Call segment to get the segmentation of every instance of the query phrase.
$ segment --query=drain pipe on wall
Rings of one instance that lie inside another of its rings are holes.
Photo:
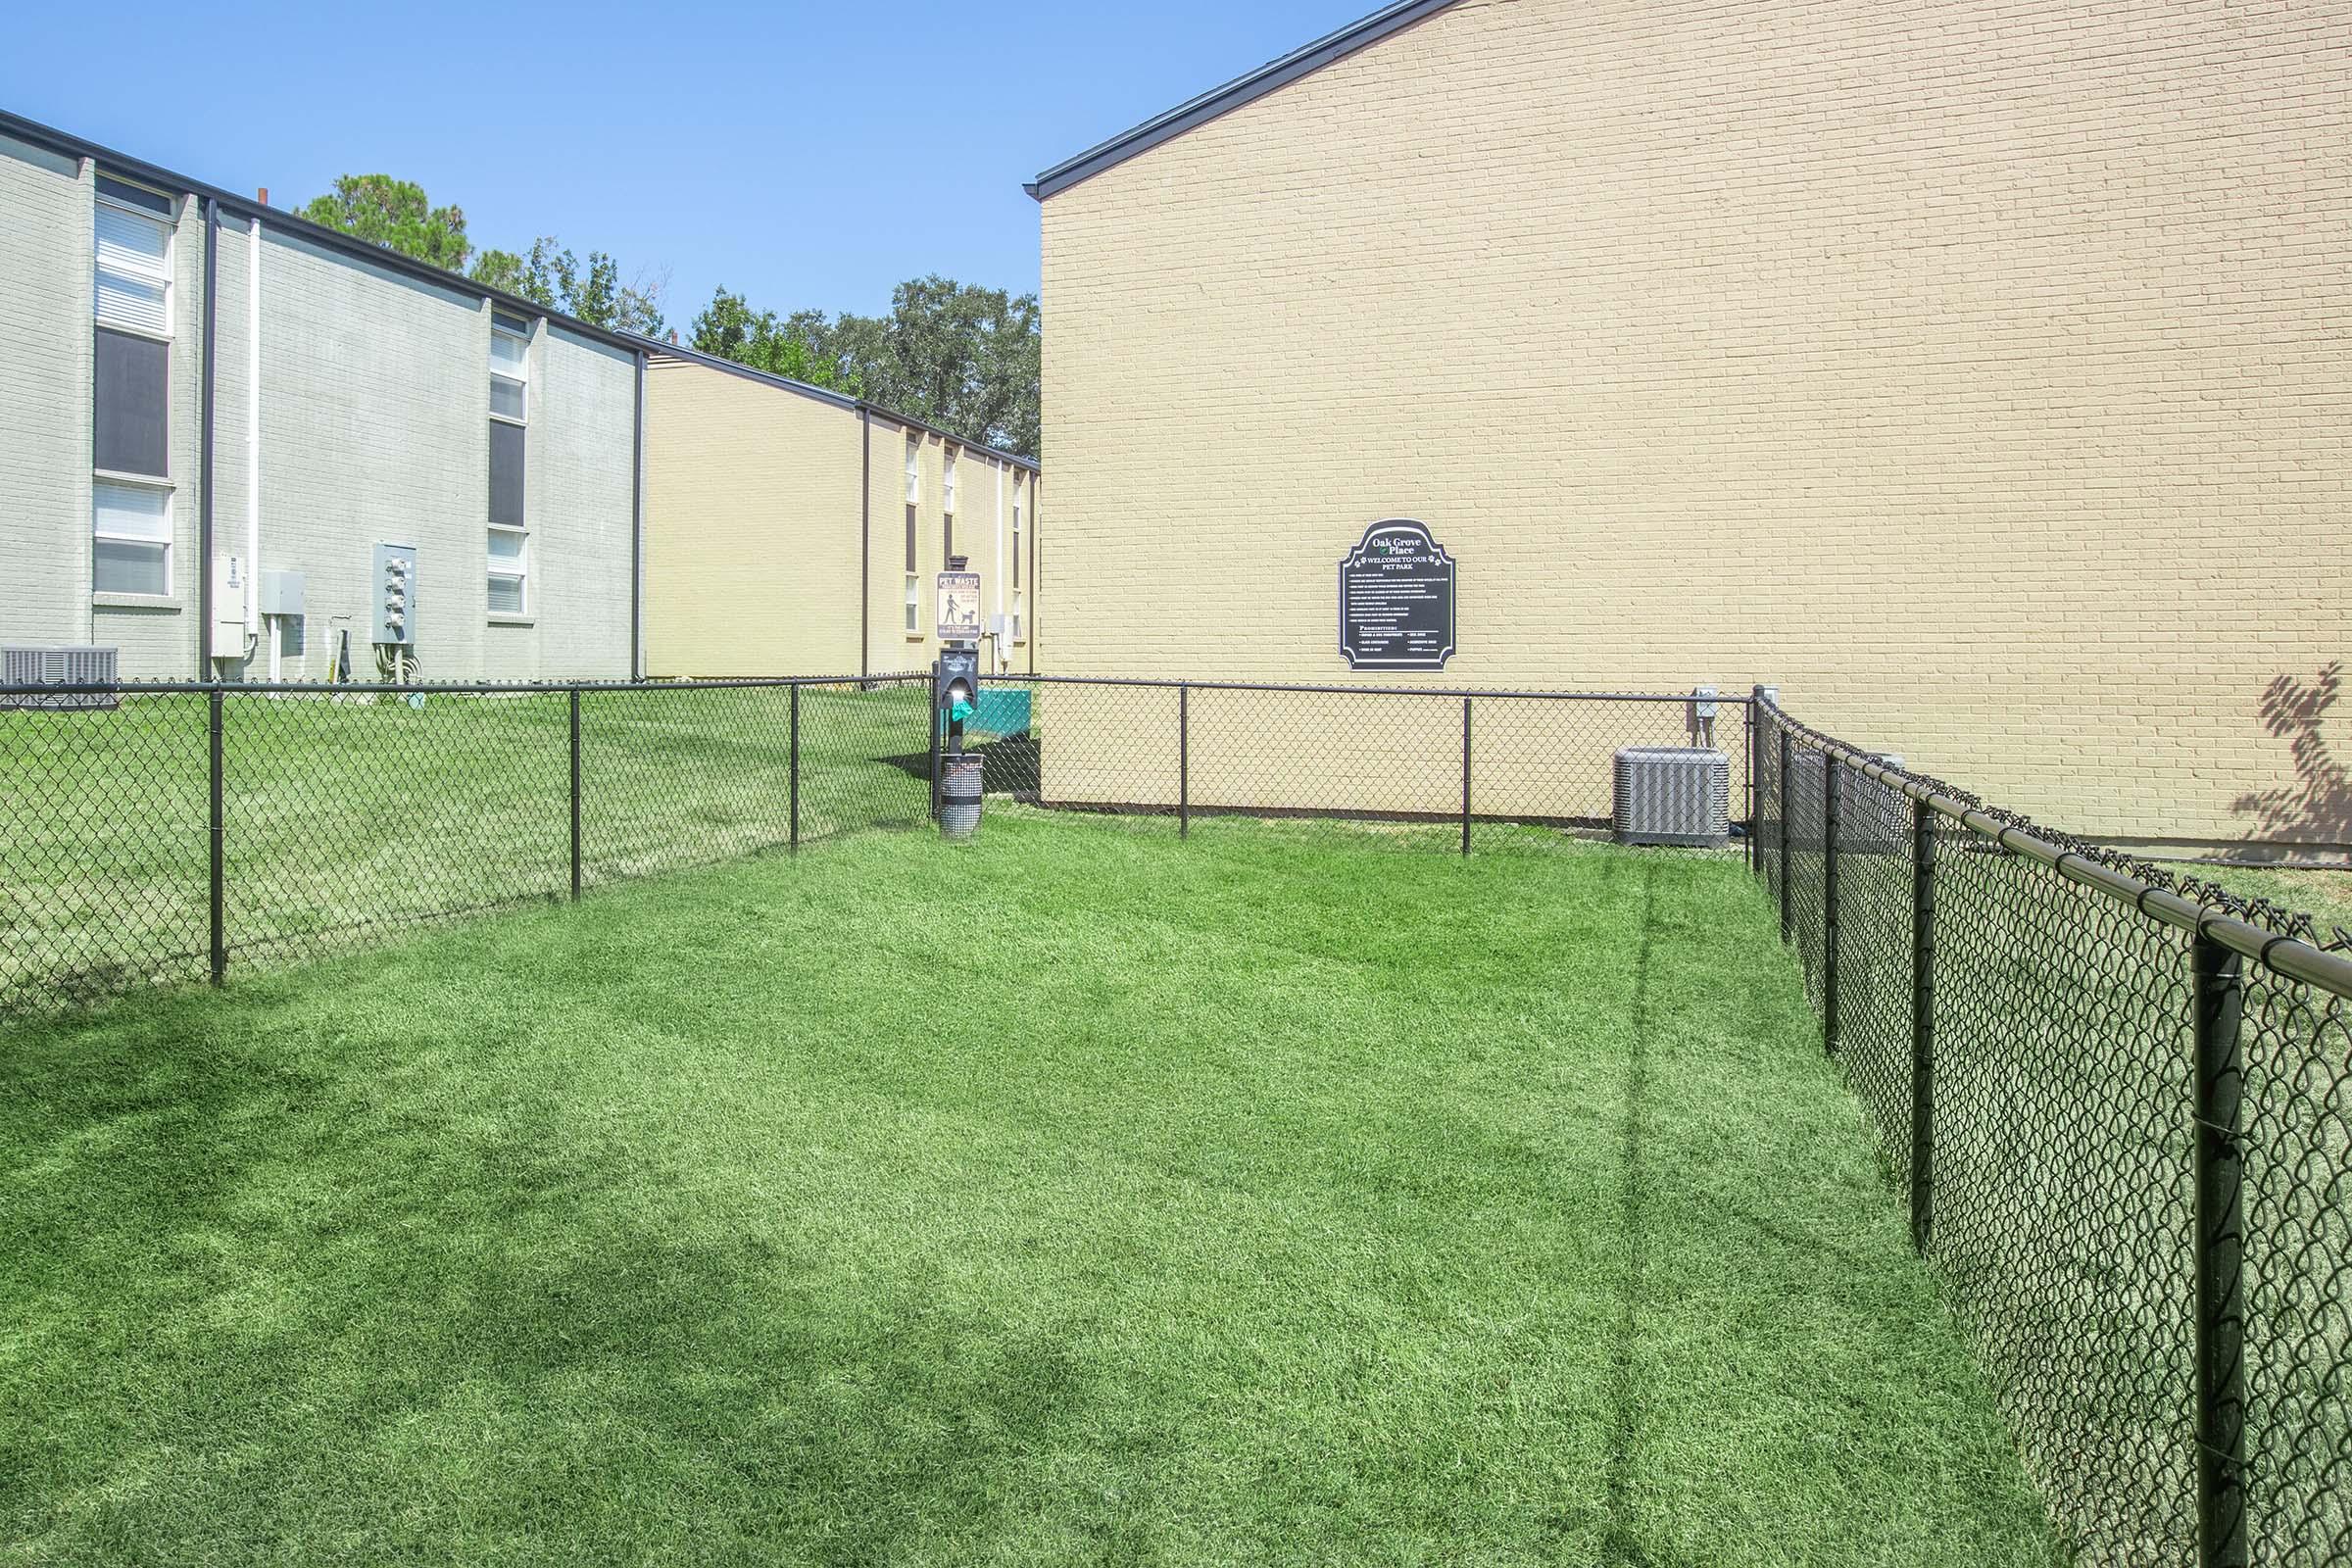
[[[860,633],[859,673],[862,678],[870,673],[870,412],[861,400],[858,405],[861,432],[860,551]]]
[[[214,511],[215,374],[219,215],[217,200],[207,196],[203,206],[204,237],[202,264],[203,315],[201,329],[201,397],[199,473],[199,608],[196,642],[196,679],[206,681],[213,679],[212,644],[215,612]]]
[[[262,225],[257,214],[249,217],[246,304],[248,331],[246,376],[246,500],[247,568],[245,597],[249,662],[259,651],[263,627],[260,610],[261,563],[261,300]],[[270,654],[270,678],[277,679],[279,671],[274,642]],[[268,197],[266,188],[261,192],[264,206]]]

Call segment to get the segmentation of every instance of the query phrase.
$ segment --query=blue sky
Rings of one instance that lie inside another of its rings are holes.
[[[22,7],[0,65],[0,107],[230,189],[270,186],[274,204],[298,205],[346,172],[397,173],[465,208],[474,244],[519,249],[541,231],[670,272],[666,314],[680,326],[721,283],[769,308],[881,311],[896,280],[931,271],[1024,292],[1037,286],[1038,211],[1019,184],[1064,157],[1374,9],[1377,0],[1150,0],[1134,3],[681,5],[664,8],[426,3],[400,7],[233,3],[199,9],[133,2],[102,14],[55,4]]]

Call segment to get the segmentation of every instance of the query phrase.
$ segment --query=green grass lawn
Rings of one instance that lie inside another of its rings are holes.
[[[405,925],[569,893],[570,873],[570,720],[565,694],[428,695],[420,707],[371,696],[274,696],[256,690],[223,703],[225,926],[232,970],[346,950]],[[0,1017],[204,976],[209,956],[208,705],[201,695],[131,696],[114,712],[0,711]],[[590,886],[783,846],[791,840],[791,692],[780,687],[669,690],[592,690],[581,697],[582,878]],[[923,754],[927,691],[918,683],[859,691],[855,684],[806,689],[802,697],[801,831],[805,841],[858,828],[923,820],[929,785],[902,764]]]
[[[2043,1514],[1882,1177],[1766,908],[1737,858],[1578,845],[1460,860],[1237,820],[1197,823],[1193,841],[995,808],[979,844],[889,833],[624,887],[206,992],[151,993],[92,1017],[20,1027],[0,1054],[0,1561],[11,1563],[1167,1563],[2048,1564]]]

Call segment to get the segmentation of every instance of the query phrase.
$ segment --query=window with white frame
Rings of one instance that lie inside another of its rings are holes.
[[[101,174],[97,177],[94,219],[93,500],[92,592],[166,597],[172,592],[172,489],[170,477],[170,363],[172,332],[173,200],[163,193]]]
[[[525,523],[525,471],[531,322],[496,310],[492,316],[490,377],[489,506],[487,537],[486,606],[491,615],[522,615],[528,613],[529,539]]]
[[[905,630],[907,635],[917,637],[921,636],[919,615],[920,612],[919,577],[916,573],[908,572],[905,575],[904,603]]]
[[[94,483],[93,590],[98,593],[166,596],[172,591],[172,495],[169,487],[100,479]]]
[[[172,199],[165,194],[104,175],[98,175],[95,220],[95,301],[97,320],[106,325],[168,340],[172,335]]]
[[[1011,614],[1011,641],[1017,645],[1025,640],[1025,594],[1017,592],[1012,596]]]
[[[1015,590],[1021,587],[1023,515],[1016,484],[1015,497],[1012,510],[1011,536],[1011,563],[1010,581]]]
[[[908,433],[906,444],[906,503],[911,507],[920,504],[920,441],[918,436]]]

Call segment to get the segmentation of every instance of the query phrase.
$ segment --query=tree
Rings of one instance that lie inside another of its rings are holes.
[[[304,219],[451,270],[463,270],[470,252],[463,210],[454,205],[432,209],[421,186],[381,173],[338,176],[333,193],[317,197],[299,212]]]
[[[1037,297],[959,283],[936,274],[898,285],[889,317],[872,318],[844,314],[829,321],[820,312],[803,311],[779,319],[772,312],[754,312],[743,298],[721,288],[693,323],[696,348],[759,368],[852,393],[922,419],[966,440],[1034,457],[1040,444],[1040,315]]]
[[[855,396],[863,396],[863,383],[856,368],[832,351],[831,331],[821,312],[802,311],[780,319],[773,312],[754,312],[743,297],[721,287],[715,291],[712,302],[693,319],[691,343],[696,349],[770,373]]]
[[[576,255],[552,235],[535,238],[527,257],[501,250],[484,251],[467,274],[479,282],[601,326],[652,337],[665,324],[659,305],[667,277],[641,272],[629,285],[619,283],[617,263],[609,253],[590,251],[584,276]]]
[[[420,185],[380,174],[339,176],[332,194],[317,197],[299,212],[303,218],[449,270],[466,272],[473,280],[607,328],[652,336],[664,326],[660,300],[667,285],[667,274],[641,270],[627,285],[620,282],[618,263],[608,253],[590,250],[584,274],[576,255],[552,235],[535,239],[527,256],[497,249],[474,253],[466,236],[465,213],[455,205],[433,209]]]

